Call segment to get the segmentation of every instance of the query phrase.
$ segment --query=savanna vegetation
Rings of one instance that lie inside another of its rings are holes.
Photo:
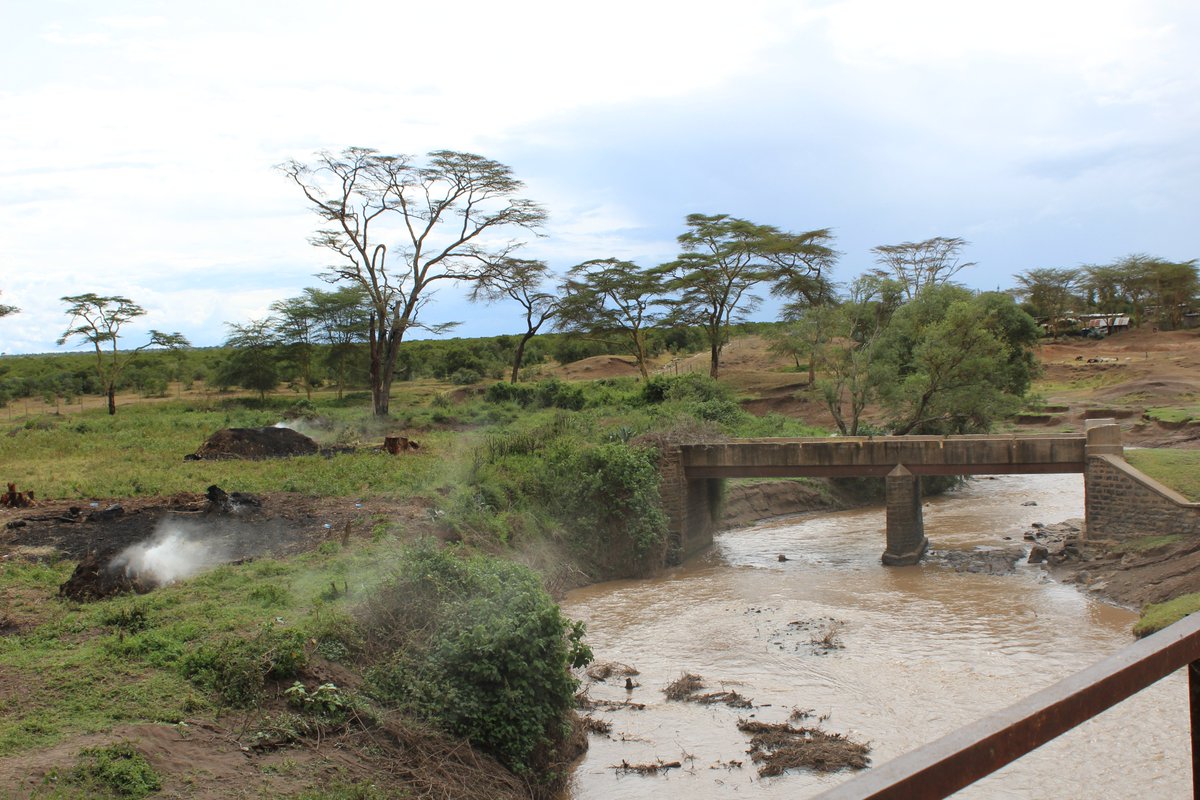
[[[1038,373],[1033,351],[1044,331],[1057,336],[1073,311],[1093,308],[1180,327],[1197,295],[1196,265],[1139,256],[1084,270],[1029,270],[1016,293],[974,292],[955,283],[967,242],[950,236],[873,248],[877,267],[841,286],[832,279],[839,255],[829,228],[794,232],[722,214],[687,216],[677,259],[651,267],[609,257],[589,258],[555,277],[547,263],[519,257],[517,235],[538,235],[547,216],[505,165],[471,154],[439,150],[422,159],[352,148],[280,166],[321,222],[311,241],[336,259],[323,277],[334,287],[279,299],[265,318],[230,322],[224,347],[192,348],[182,334],[152,332],[147,343],[127,341],[122,328],[145,311],[129,298],[88,293],[64,298],[69,324],[62,338],[90,347],[90,353],[0,359],[0,401],[10,421],[0,444],[3,479],[51,500],[84,504],[197,496],[207,487],[355,508],[296,555],[266,554],[138,595],[81,603],[56,595],[75,567],[50,548],[30,547],[0,561],[0,759],[129,723],[233,719],[234,739],[249,751],[338,736],[362,769],[334,775],[297,764],[302,780],[335,797],[429,797],[406,787],[421,785],[455,797],[552,797],[572,753],[574,672],[590,659],[582,626],[562,617],[548,590],[604,577],[636,575],[661,563],[668,542],[656,467],[664,444],[704,438],[827,435],[795,415],[749,414],[722,366],[739,325],[766,335],[797,372],[792,401],[820,406],[840,434],[952,434],[988,432],[1024,406]],[[133,747],[119,744],[79,750],[77,765],[32,789],[40,797],[146,796],[161,784]],[[182,460],[217,429],[271,426],[281,421],[316,438],[324,454],[263,461]],[[420,316],[440,285],[464,286],[475,301],[520,307],[519,334],[453,340]],[[630,359],[639,376],[566,382],[551,370],[598,354]],[[420,441],[418,450],[397,458],[379,451],[379,439],[400,432]],[[782,299],[780,321],[747,323],[767,293]],[[701,371],[667,374],[665,364],[695,351],[707,355]],[[387,790],[370,782],[379,756],[403,774]],[[155,402],[117,404],[119,393],[134,393]],[[50,413],[29,414],[29,401],[42,403]],[[289,796],[313,797],[309,784]]]

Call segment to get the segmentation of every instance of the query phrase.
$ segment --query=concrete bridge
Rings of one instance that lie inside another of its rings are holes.
[[[929,545],[924,533],[919,475],[948,475],[1082,473],[1088,486],[1092,459],[1105,456],[1123,459],[1120,430],[1113,420],[1091,420],[1085,434],[862,437],[737,440],[725,443],[680,445],[667,449],[662,462],[662,497],[670,520],[668,560],[676,563],[708,547],[720,522],[721,479],[740,477],[881,477],[886,485],[886,542],[882,563],[895,566],[917,564]]]

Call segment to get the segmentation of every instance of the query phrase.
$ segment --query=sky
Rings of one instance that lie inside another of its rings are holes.
[[[874,266],[871,247],[946,235],[968,240],[961,282],[976,289],[1009,289],[1023,270],[1110,262],[1134,252],[1180,261],[1200,257],[1200,46],[1200,5],[1192,0],[1004,0],[806,0],[542,2],[392,2],[48,0],[0,0],[0,301],[23,310],[0,320],[0,353],[52,352],[68,324],[63,295],[126,295],[148,312],[123,331],[122,346],[144,344],[149,328],[183,333],[197,347],[221,344],[231,324],[267,316],[270,304],[316,286],[332,255],[308,243],[319,221],[276,164],[354,146],[417,156],[436,149],[468,150],[505,163],[550,215],[543,236],[529,241],[520,254],[544,260],[558,273],[591,258],[620,257],[647,266],[674,259],[688,213],[724,213],[795,232],[831,227],[842,256],[833,277],[846,282]],[[460,321],[455,335],[478,336],[522,331],[517,308],[473,305],[448,287],[424,311],[426,322]],[[773,318],[769,303],[756,318]]]

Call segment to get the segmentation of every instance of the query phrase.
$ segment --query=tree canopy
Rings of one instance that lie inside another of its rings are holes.
[[[66,313],[71,317],[69,326],[56,343],[61,345],[72,339],[78,339],[83,344],[92,344],[96,356],[95,368],[107,398],[109,415],[116,415],[115,392],[122,372],[140,351],[152,346],[175,349],[189,347],[189,341],[179,332],[168,334],[152,329],[147,343],[124,354],[119,351],[118,344],[121,328],[130,321],[145,314],[145,310],[128,298],[121,296],[102,296],[92,293],[61,297],[68,306]]]
[[[559,298],[554,294],[544,290],[543,284],[548,275],[548,267],[544,261],[506,259],[483,269],[474,284],[471,295],[473,301],[495,302],[506,299],[516,302],[522,309],[525,329],[517,343],[512,364],[511,383],[517,382],[527,344],[545,324],[560,313],[561,305]]]
[[[561,288],[562,297],[558,325],[561,330],[624,343],[633,357],[643,379],[648,377],[647,361],[649,356],[646,339],[647,330],[665,320],[662,276],[658,270],[642,268],[633,262],[610,258],[586,261],[571,268]]]
[[[505,264],[515,268],[525,263],[510,257],[520,243],[506,236],[514,228],[536,233],[546,219],[546,212],[535,202],[515,196],[524,187],[504,164],[470,153],[442,150],[429,153],[422,163],[408,155],[386,155],[369,148],[353,147],[336,154],[322,150],[311,164],[292,159],[279,167],[296,184],[325,224],[310,241],[335,253],[339,260],[328,268],[325,278],[361,288],[369,304],[370,380],[375,414],[386,417],[400,344],[410,329],[421,328],[435,333],[447,330],[453,323],[429,324],[419,314],[430,299],[430,287],[438,282],[477,281],[483,273]],[[387,237],[398,238],[401,244],[389,260]]]
[[[685,219],[688,229],[677,238],[683,251],[676,260],[663,266],[661,271],[668,276],[664,288],[671,294],[677,321],[702,327],[710,345],[710,375],[715,378],[719,372],[720,356],[732,324],[741,320],[762,301],[753,291],[758,285],[769,282],[776,293],[808,302],[820,300],[829,294],[828,273],[838,256],[831,246],[832,236],[828,228],[796,234],[722,214],[714,215],[692,214]]]
[[[895,280],[901,287],[906,300],[913,300],[924,288],[950,282],[955,275],[964,269],[975,266],[974,262],[960,262],[960,253],[968,243],[960,237],[944,237],[938,236],[918,242],[905,242],[893,245],[882,245],[872,248],[880,268],[874,271],[878,276]]]

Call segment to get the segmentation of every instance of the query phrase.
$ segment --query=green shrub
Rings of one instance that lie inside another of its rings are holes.
[[[267,679],[292,679],[307,662],[305,635],[301,631],[281,629],[268,624],[251,640],[234,635],[215,645],[204,645],[182,659],[183,674],[202,688],[218,695],[226,704],[236,707],[252,707],[262,700]]]
[[[626,560],[636,562],[659,553],[665,542],[667,522],[659,490],[658,451],[649,447],[632,447],[619,440],[594,446],[573,446],[566,443],[552,449],[545,463],[548,471],[544,500],[555,504],[556,515],[573,534],[573,540],[595,560],[611,566]]]
[[[462,557],[427,540],[408,548],[397,573],[384,583],[364,608],[363,629],[372,637],[369,647],[380,660],[369,672],[368,685],[378,701],[409,711],[489,752],[514,771],[543,783],[554,747],[567,736],[577,681],[568,670],[590,662],[591,652],[582,642],[583,626],[564,618],[533,572],[523,566],[481,555]]]
[[[493,403],[513,402],[526,408],[558,408],[570,410],[581,410],[587,402],[582,387],[566,383],[556,378],[549,378],[533,384],[496,383],[489,386],[484,396],[486,401]]]
[[[729,401],[734,397],[730,388],[707,375],[700,373],[688,373],[677,376],[656,376],[645,382],[642,389],[642,399],[649,404],[656,404],[670,401],[685,402],[704,402],[716,400]]]
[[[144,756],[127,741],[103,747],[86,749],[80,752],[76,766],[66,777],[67,782],[81,788],[88,797],[138,800],[158,791],[161,787],[161,780]]]

